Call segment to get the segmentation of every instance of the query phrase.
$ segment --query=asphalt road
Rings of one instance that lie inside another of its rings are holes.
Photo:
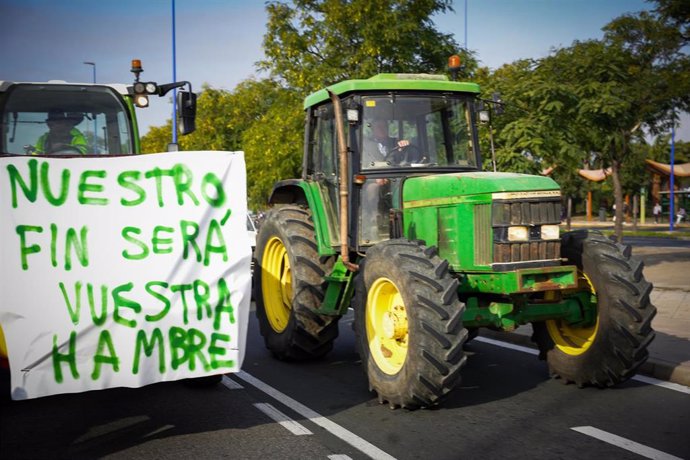
[[[545,365],[533,355],[476,340],[467,346],[469,357],[460,388],[439,409],[411,411],[393,410],[379,404],[368,389],[355,349],[350,314],[340,321],[341,334],[332,353],[325,360],[301,365],[275,361],[264,348],[255,320],[252,316],[243,373],[226,377],[224,385],[206,389],[190,388],[181,383],[160,384],[138,389],[119,389],[9,403],[0,406],[0,458],[216,458],[357,459],[361,458],[438,459],[477,458],[640,458],[640,454],[618,447],[617,443],[658,458],[690,458],[690,388],[669,389],[634,380],[614,389],[604,390],[566,386],[548,378]]]

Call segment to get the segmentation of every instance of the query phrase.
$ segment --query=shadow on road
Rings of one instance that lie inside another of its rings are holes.
[[[180,382],[171,382],[152,385],[137,389],[116,389],[96,391],[79,394],[53,396],[32,400],[2,403],[0,419],[0,450],[5,458],[98,458],[149,442],[195,433],[213,432],[220,430],[242,430],[264,422],[258,415],[245,409],[246,401],[238,401],[242,396],[240,392],[229,398],[227,389],[221,386],[211,389],[190,389]],[[189,445],[178,453],[184,456],[183,451],[192,452]]]
[[[163,383],[136,389],[115,389],[5,403],[0,408],[0,450],[5,458],[92,458],[110,455],[128,457],[133,452],[135,457],[158,457],[174,452],[177,457],[231,456],[233,444],[261,439],[273,423],[251,405],[257,402],[268,402],[283,410],[283,406],[239,379],[230,377],[245,386],[245,390],[229,390],[223,386],[203,389],[190,388],[179,382]],[[248,352],[242,369],[319,413],[367,437],[377,437],[395,445],[404,441],[404,430],[418,430],[422,426],[433,427],[446,417],[481,427],[491,426],[500,417],[504,422],[512,417],[528,418],[538,424],[544,415],[538,407],[551,407],[555,415],[564,401],[577,405],[581,398],[599,395],[596,389],[579,389],[570,385],[565,392],[549,378],[545,363],[534,356],[475,341],[466,346],[468,361],[462,372],[462,383],[441,406],[433,410],[408,411],[402,410],[391,411],[385,406],[380,406],[374,394],[368,391],[366,378],[355,349],[351,325],[345,317],[340,326],[340,336],[332,353],[322,360],[305,363],[289,363],[272,359],[254,325],[250,325]],[[197,444],[213,438],[225,451],[209,452]],[[297,447],[294,453],[281,450],[281,458],[299,458]],[[621,392],[642,384],[631,382],[620,387]],[[377,422],[375,433],[365,432],[373,419]],[[352,426],[353,420],[359,420],[366,425]]]

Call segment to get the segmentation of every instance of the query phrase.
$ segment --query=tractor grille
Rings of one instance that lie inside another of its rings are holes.
[[[474,207],[474,234],[475,238],[474,251],[474,261],[475,265],[489,265],[491,262],[491,254],[492,236],[491,232],[487,231],[491,224],[491,204],[479,204]]]
[[[546,224],[560,224],[561,205],[560,201],[538,201],[526,200],[509,202],[499,201],[494,201],[492,207],[492,226],[497,227],[515,225],[524,225],[528,226]]]
[[[560,240],[543,240],[541,236],[541,225],[556,225],[560,224],[561,205],[559,197],[540,197],[511,200],[495,200],[492,204],[491,223],[493,230],[493,264],[522,264],[529,262],[541,266],[555,264],[560,257]],[[528,241],[512,242],[508,240],[508,229],[512,226],[528,227]]]
[[[560,257],[560,241],[552,242],[530,242],[494,243],[494,263],[510,263],[534,261],[556,259]]]

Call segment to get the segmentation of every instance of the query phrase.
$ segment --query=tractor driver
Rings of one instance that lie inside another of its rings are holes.
[[[60,109],[56,109],[49,111],[46,123],[48,125],[49,131],[41,136],[36,143],[34,154],[41,155],[62,152],[62,153],[85,154],[87,150],[87,143],[85,137],[75,126],[83,120],[83,115],[72,113],[67,113]]]
[[[388,136],[388,122],[383,119],[375,119],[372,123],[372,129],[371,136],[365,139],[364,144],[362,162],[362,166],[372,166],[377,163],[391,161],[391,152],[399,150],[410,145],[409,140],[398,140]]]
[[[361,238],[365,243],[378,241],[381,237],[381,231],[387,232],[387,209],[390,205],[385,198],[386,194],[390,193],[390,184],[387,178],[378,178],[367,182],[362,186],[361,197]],[[387,166],[400,163],[397,153],[410,145],[410,140],[397,140],[389,136],[388,121],[384,119],[375,119],[372,123],[371,135],[364,139],[362,158],[362,168],[375,167],[381,164]],[[386,218],[382,223],[382,216]]]

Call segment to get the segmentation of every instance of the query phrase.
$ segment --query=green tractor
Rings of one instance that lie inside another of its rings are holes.
[[[381,74],[366,80],[347,80],[307,96],[305,146],[302,178],[277,182],[268,201],[272,206],[259,231],[255,256],[254,285],[257,316],[267,348],[279,359],[298,360],[322,357],[331,350],[338,333],[338,320],[352,307],[357,346],[370,386],[382,404],[412,409],[437,405],[458,383],[465,358],[463,346],[482,327],[506,332],[531,322],[533,337],[553,376],[580,385],[611,386],[629,379],[648,357],[647,347],[655,335],[650,324],[657,310],[650,303],[651,284],[644,279],[641,262],[633,257],[629,248],[588,230],[560,234],[561,196],[559,186],[548,177],[482,171],[477,128],[479,85],[431,75]]]

